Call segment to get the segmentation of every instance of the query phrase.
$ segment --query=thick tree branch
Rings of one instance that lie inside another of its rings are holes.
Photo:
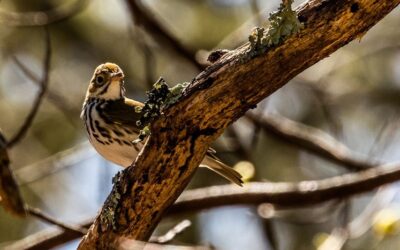
[[[367,160],[363,160],[360,156],[356,155],[352,152],[343,144],[336,140],[328,134],[318,129],[307,126],[277,115],[271,114],[265,114],[261,117],[251,113],[246,115],[246,117],[256,124],[260,125],[263,129],[271,134],[283,139],[308,151],[340,165],[350,170],[355,171],[365,170],[365,169],[374,167],[378,165]]]
[[[297,35],[289,38],[279,46],[270,49],[260,56],[253,58],[246,57],[249,44],[227,54],[196,77],[185,91],[180,101],[166,110],[163,116],[152,124],[152,133],[145,146],[132,166],[124,170],[116,179],[116,183],[101,212],[79,246],[80,249],[106,249],[119,246],[122,238],[129,238],[139,240],[147,240],[162,217],[163,212],[172,204],[186,186],[203,158],[210,143],[218,137],[226,127],[263,99],[281,87],[296,75],[364,33],[399,4],[400,0],[373,1],[369,0],[345,0],[341,1],[327,0],[311,0],[298,9],[299,18],[306,26]]]

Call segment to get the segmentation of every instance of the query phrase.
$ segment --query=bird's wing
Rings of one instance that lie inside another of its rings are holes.
[[[140,119],[141,114],[135,111],[135,107],[139,106],[141,107],[145,105],[143,103],[132,100],[132,99],[125,98],[119,100],[111,101],[107,102],[102,109],[104,117],[107,123],[108,122],[120,125],[126,128],[128,128],[134,132],[138,133],[140,129],[136,124],[136,121]]]

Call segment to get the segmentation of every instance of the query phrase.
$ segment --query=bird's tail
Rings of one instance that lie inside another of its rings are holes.
[[[200,166],[201,167],[206,167],[220,175],[230,181],[240,186],[243,184],[242,177],[237,171],[230,167],[225,164],[216,158],[207,155],[203,160]]]

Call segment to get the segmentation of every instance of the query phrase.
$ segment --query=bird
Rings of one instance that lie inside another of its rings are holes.
[[[107,160],[116,164],[122,167],[126,167],[130,166],[145,143],[134,143],[140,132],[137,122],[141,116],[136,107],[144,107],[143,103],[130,99],[125,96],[125,88],[124,83],[125,77],[121,68],[116,64],[108,62],[100,65],[96,68],[91,79],[88,87],[80,116],[84,123],[89,140],[91,144],[99,154]],[[199,167],[206,167],[232,182],[238,185],[242,186],[243,181],[241,175],[231,167],[225,164],[214,155],[215,151],[210,148],[201,163]]]

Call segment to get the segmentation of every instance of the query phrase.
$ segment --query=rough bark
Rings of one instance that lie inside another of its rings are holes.
[[[152,133],[146,145],[132,166],[128,168],[119,176],[118,181],[99,215],[79,246],[80,249],[103,249],[116,248],[123,239],[147,240],[160,220],[163,213],[174,202],[190,180],[196,168],[203,158],[210,143],[218,137],[226,127],[263,99],[281,87],[297,74],[319,61],[364,33],[399,4],[400,0],[383,0],[379,1],[367,0],[312,0],[297,9],[300,19],[306,26],[299,33],[255,58],[246,58],[245,52],[250,48],[248,44],[228,53],[196,77],[185,91],[180,101],[166,110],[165,115],[152,124]]]

